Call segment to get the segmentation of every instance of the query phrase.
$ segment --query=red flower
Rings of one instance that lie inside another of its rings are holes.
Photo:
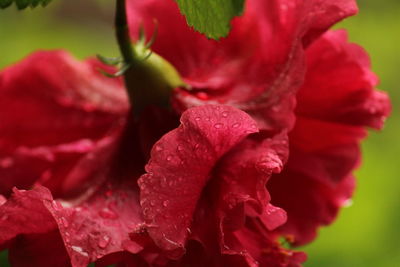
[[[258,151],[267,137],[277,143],[286,141],[284,135],[289,130],[290,159],[282,174],[274,174],[267,186],[272,195],[271,202],[288,212],[288,222],[277,231],[286,236],[296,245],[303,244],[312,240],[318,227],[332,222],[339,208],[351,197],[354,185],[351,173],[359,160],[359,142],[365,135],[365,126],[380,128],[390,109],[388,98],[384,93],[375,91],[376,79],[370,68],[367,54],[356,45],[348,44],[343,32],[329,32],[320,37],[328,27],[346,16],[354,14],[357,10],[354,1],[251,1],[247,2],[244,16],[233,21],[233,29],[228,37],[218,42],[210,40],[188,28],[173,1],[153,2],[131,1],[131,28],[133,37],[138,35],[137,30],[143,21],[148,32],[152,32],[155,18],[159,23],[158,38],[153,47],[155,51],[170,61],[180,72],[190,89],[177,89],[173,100],[177,111],[210,103],[220,103],[233,106],[245,111],[255,119],[264,136],[253,140],[251,166],[268,154],[264,148]],[[224,179],[235,181],[235,177],[241,175],[246,183],[251,183],[251,177],[257,176],[249,170],[240,168],[246,160],[243,152],[246,148],[241,148],[241,158],[235,162],[238,167],[229,166],[221,172],[230,176]],[[263,188],[268,179],[263,174],[257,179]],[[184,242],[173,239],[180,247]],[[261,208],[270,200],[268,196]],[[222,228],[221,236],[227,236]],[[160,241],[160,246],[169,247]],[[297,111],[293,109],[297,100]],[[304,85],[299,89],[305,76]],[[247,186],[242,183],[241,190]]]
[[[146,168],[147,172],[140,180],[140,202],[137,182],[148,159],[149,149],[160,136],[176,126],[177,122],[175,115],[153,109],[146,110],[138,121],[129,116],[126,96],[119,81],[106,78],[95,71],[99,65],[91,60],[81,64],[62,52],[37,52],[22,62],[3,71],[0,78],[2,108],[0,117],[5,123],[1,125],[1,175],[1,192],[7,199],[0,207],[0,246],[9,249],[10,263],[16,266],[84,266],[95,261],[104,265],[121,261],[139,264],[168,265],[184,264],[193,260],[197,253],[204,253],[203,261],[222,265],[238,260],[246,265],[254,263],[254,256],[241,250],[244,243],[254,244],[254,254],[262,248],[264,252],[258,256],[276,264],[303,261],[302,255],[283,250],[268,231],[276,228],[286,220],[285,212],[268,204],[269,198],[264,185],[271,173],[280,171],[287,154],[286,146],[266,137],[267,133],[248,137],[258,131],[255,121],[244,112],[230,106],[208,105],[189,109],[181,116],[181,126],[163,136],[152,149],[151,158]],[[252,203],[247,209],[255,215],[244,220],[244,201]],[[190,240],[187,247],[188,251],[180,262],[170,261],[183,255],[186,240]],[[220,227],[226,229],[224,237],[211,234]],[[229,172],[237,174],[237,182],[228,179]],[[248,181],[243,180],[249,171],[255,175]],[[265,239],[259,239],[255,232],[264,231]],[[223,255],[218,247],[220,241],[224,249]],[[254,148],[260,138],[262,146]],[[198,246],[207,242],[207,247]],[[214,218],[208,222],[206,216]]]
[[[357,11],[353,1],[272,1],[248,0],[244,17],[235,19],[230,36],[220,42],[209,40],[188,28],[174,1],[148,1],[130,0],[131,34],[136,35],[142,20],[149,34],[155,17],[159,22],[159,34],[154,46],[155,51],[173,64],[191,89],[177,88],[172,98],[175,113],[149,107],[136,120],[130,115],[128,101],[120,81],[102,77],[96,70],[99,64],[91,60],[81,64],[62,52],[38,52],[19,64],[5,70],[0,76],[0,192],[5,198],[0,198],[0,248],[9,248],[10,262],[16,266],[85,266],[92,261],[102,267],[115,263],[123,263],[129,266],[298,266],[305,260],[305,254],[284,249],[277,240],[280,235],[293,236],[296,245],[310,241],[319,225],[331,222],[341,204],[351,196],[351,172],[359,157],[358,144],[366,126],[379,127],[389,108],[387,97],[373,90],[374,83],[365,54],[358,47],[346,43],[342,33],[329,33],[319,37],[331,24]]]

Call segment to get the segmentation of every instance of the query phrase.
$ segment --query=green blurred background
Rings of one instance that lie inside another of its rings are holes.
[[[400,265],[400,179],[397,175],[400,171],[400,139],[398,135],[400,131],[400,117],[399,112],[400,92],[397,85],[400,80],[400,0],[359,0],[360,14],[341,23],[337,28],[347,28],[350,34],[350,39],[364,46],[371,55],[374,70],[379,76],[381,80],[380,88],[389,92],[392,99],[393,111],[382,133],[372,132],[363,145],[364,158],[362,167],[357,171],[358,186],[354,196],[354,204],[350,207],[343,209],[336,223],[329,227],[321,229],[318,239],[310,245],[301,249],[307,251],[309,258],[304,267],[396,267]],[[34,50],[64,48],[81,58],[96,54],[111,56],[118,55],[113,36],[112,17],[113,10],[112,5],[113,1],[105,0],[68,1],[56,0],[46,8],[19,12],[12,8],[0,11],[0,64],[1,68],[19,60]],[[5,253],[0,255],[0,267],[8,266]]]

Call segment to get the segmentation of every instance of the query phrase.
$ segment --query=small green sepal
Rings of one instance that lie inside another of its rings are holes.
[[[123,59],[120,57],[107,57],[97,54],[96,56],[99,61],[106,65],[115,66],[123,62]]]

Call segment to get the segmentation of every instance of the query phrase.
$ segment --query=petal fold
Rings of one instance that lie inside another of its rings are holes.
[[[165,135],[154,145],[151,154],[151,158],[146,168],[147,173],[140,178],[139,183],[141,190],[141,203],[146,221],[149,234],[160,247],[168,251],[175,251],[176,255],[170,257],[180,256],[183,250],[196,205],[205,186],[211,175],[211,171],[221,157],[250,134],[258,131],[255,122],[245,113],[232,107],[219,105],[207,105],[187,110],[181,117],[181,126]]]

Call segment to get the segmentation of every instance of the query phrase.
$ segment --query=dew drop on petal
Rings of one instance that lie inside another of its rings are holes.
[[[61,224],[66,228],[70,227],[69,226],[69,223],[65,217],[61,217],[60,220],[61,220]]]
[[[72,250],[73,250],[78,253],[82,255],[83,256],[87,257],[89,256],[88,253],[87,253],[84,251],[83,251],[82,247],[76,246],[71,246]]]
[[[102,218],[107,219],[117,219],[119,217],[118,214],[117,214],[113,211],[108,208],[103,208],[103,209],[99,211],[99,214]]]
[[[232,126],[232,128],[238,128],[240,125],[240,123],[234,123]]]
[[[229,113],[227,111],[223,111],[225,112],[222,112],[222,117],[226,118],[226,116],[227,118]]]
[[[169,200],[165,200],[164,202],[163,200],[163,206],[166,207],[169,205]]]
[[[219,129],[223,127],[223,124],[221,123],[216,123],[214,126],[214,128]]]
[[[110,242],[111,238],[109,236],[105,235],[106,236],[101,237],[98,242],[98,246],[101,248],[103,248],[103,249],[107,247]]]

